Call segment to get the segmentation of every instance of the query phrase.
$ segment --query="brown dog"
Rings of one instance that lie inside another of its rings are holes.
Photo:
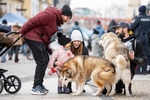
[[[85,83],[87,80],[92,79],[93,82],[98,86],[99,90],[95,93],[92,95],[96,96],[100,94],[103,90],[105,86],[109,94],[111,88],[110,85],[113,80],[114,80],[115,74],[115,66],[109,61],[105,59],[92,56],[77,56],[70,59],[66,62],[63,65],[59,70],[60,74],[60,79],[62,82],[63,86],[67,86],[68,82],[76,82],[76,86],[77,92],[72,95],[78,95],[82,93]]]

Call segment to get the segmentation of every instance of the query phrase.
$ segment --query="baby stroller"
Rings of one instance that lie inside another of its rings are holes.
[[[0,67],[0,94],[3,90],[3,87],[6,91],[7,92],[11,94],[17,93],[21,88],[21,81],[18,77],[14,75],[10,75],[7,77],[3,74],[9,70],[1,69]],[[8,32],[6,35],[6,32],[4,36],[4,34],[0,34],[0,57],[8,50],[18,41],[21,37],[20,37],[14,41],[12,42],[13,41],[8,41],[11,42],[11,45],[7,45],[6,41],[7,42],[9,42],[5,40],[10,39],[7,37],[11,34],[17,34],[17,32]],[[4,51],[3,48],[6,47],[6,48]]]

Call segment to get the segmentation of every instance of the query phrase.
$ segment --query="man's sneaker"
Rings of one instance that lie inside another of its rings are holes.
[[[47,91],[48,92],[50,91],[44,87],[46,86],[42,85],[40,86]]]
[[[48,93],[45,89],[43,89],[41,85],[40,85],[36,86],[36,87],[32,89],[31,94],[36,95],[44,95]]]

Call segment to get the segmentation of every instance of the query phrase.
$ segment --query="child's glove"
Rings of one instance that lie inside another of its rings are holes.
[[[54,67],[52,68],[51,69],[48,73],[51,77],[52,75],[52,74],[56,72],[56,69]]]

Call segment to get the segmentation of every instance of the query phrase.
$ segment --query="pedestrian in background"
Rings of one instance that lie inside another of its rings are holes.
[[[79,23],[80,22],[76,21],[74,23],[74,27],[73,25],[72,29],[70,33],[70,38],[72,33],[75,29],[76,30],[80,31],[81,34],[83,39],[83,43],[85,46],[84,40],[84,36],[82,31],[79,25]]]
[[[20,38],[13,46],[11,49],[13,49],[9,51],[11,52],[9,55],[9,60],[11,60],[14,52],[15,55],[14,60],[15,63],[17,63],[19,62],[19,56],[18,58],[19,55],[19,51],[21,46],[23,42],[22,38]],[[21,27],[17,22],[13,25],[12,26],[11,31],[14,32],[16,32],[21,29]],[[21,37],[21,36],[20,32],[19,34],[11,34],[11,38],[15,41],[16,40],[20,37]]]
[[[149,49],[148,38],[149,31],[150,27],[150,17],[146,15],[146,7],[145,5],[141,5],[138,10],[139,11],[139,15],[133,19],[131,25],[130,23],[130,28],[136,36],[137,39],[142,43],[144,50],[144,51],[146,55],[147,62],[148,62]],[[148,63],[145,63],[146,64],[142,66],[138,66],[137,70],[137,74],[140,74],[141,73],[145,75],[147,74],[147,67]]]
[[[0,38],[4,37],[6,34],[7,33],[11,31],[11,27],[6,24],[8,23],[6,19],[4,19],[3,21],[2,19],[2,24],[0,26]],[[14,42],[13,41],[9,36],[7,37],[0,43],[6,45],[6,47],[12,46],[10,45]],[[8,52],[7,50],[1,57],[1,63],[5,63],[6,61],[6,56]],[[1,50],[3,51],[6,49],[4,48]]]
[[[24,40],[23,38],[23,42],[21,46],[21,54],[22,52],[23,56],[27,56],[26,55],[27,51],[26,53],[27,49],[26,51],[27,47],[27,45],[25,41]]]
[[[117,25],[116,21],[114,20],[115,19],[111,20],[108,26],[107,32],[111,32],[115,33],[115,29],[113,27]]]
[[[63,34],[60,32],[57,33],[58,41],[58,43],[61,45],[55,50],[54,50],[50,58],[49,65],[48,63],[48,68],[50,68],[49,75],[51,75],[56,72],[57,72],[58,78],[58,89],[57,87],[58,94],[60,94],[64,93],[68,94],[72,92],[73,91],[69,89],[72,87],[62,87],[62,83],[59,78],[59,73],[58,73],[56,68],[60,68],[63,64],[64,63],[69,59],[73,57],[74,57],[74,56],[71,51],[70,49],[71,43],[71,39],[65,35],[61,35]]]
[[[45,88],[45,87],[43,84],[45,73],[49,60],[49,58],[48,51],[50,55],[52,50],[48,49],[48,45],[50,44],[50,40],[51,36],[57,32],[58,28],[58,26],[60,26],[69,21],[72,17],[72,12],[69,6],[68,5],[64,5],[61,9],[58,9],[54,7],[48,7],[43,11],[42,11],[36,15],[32,18],[29,19],[22,27],[20,31],[23,36],[24,39],[32,51],[36,65],[34,80],[34,83],[32,89],[31,94],[47,94],[49,90]]]
[[[101,23],[98,19],[96,22],[96,27],[93,29],[92,36],[91,44],[92,48],[92,55],[95,56],[102,57],[103,55],[103,50],[101,46],[99,46],[99,40],[101,36],[105,33],[105,31],[101,25]]]
[[[75,20],[74,25],[72,28],[70,35],[70,37],[74,29],[75,30],[79,30],[81,33],[83,37],[82,31],[79,25],[79,23],[80,22],[76,21]]]

